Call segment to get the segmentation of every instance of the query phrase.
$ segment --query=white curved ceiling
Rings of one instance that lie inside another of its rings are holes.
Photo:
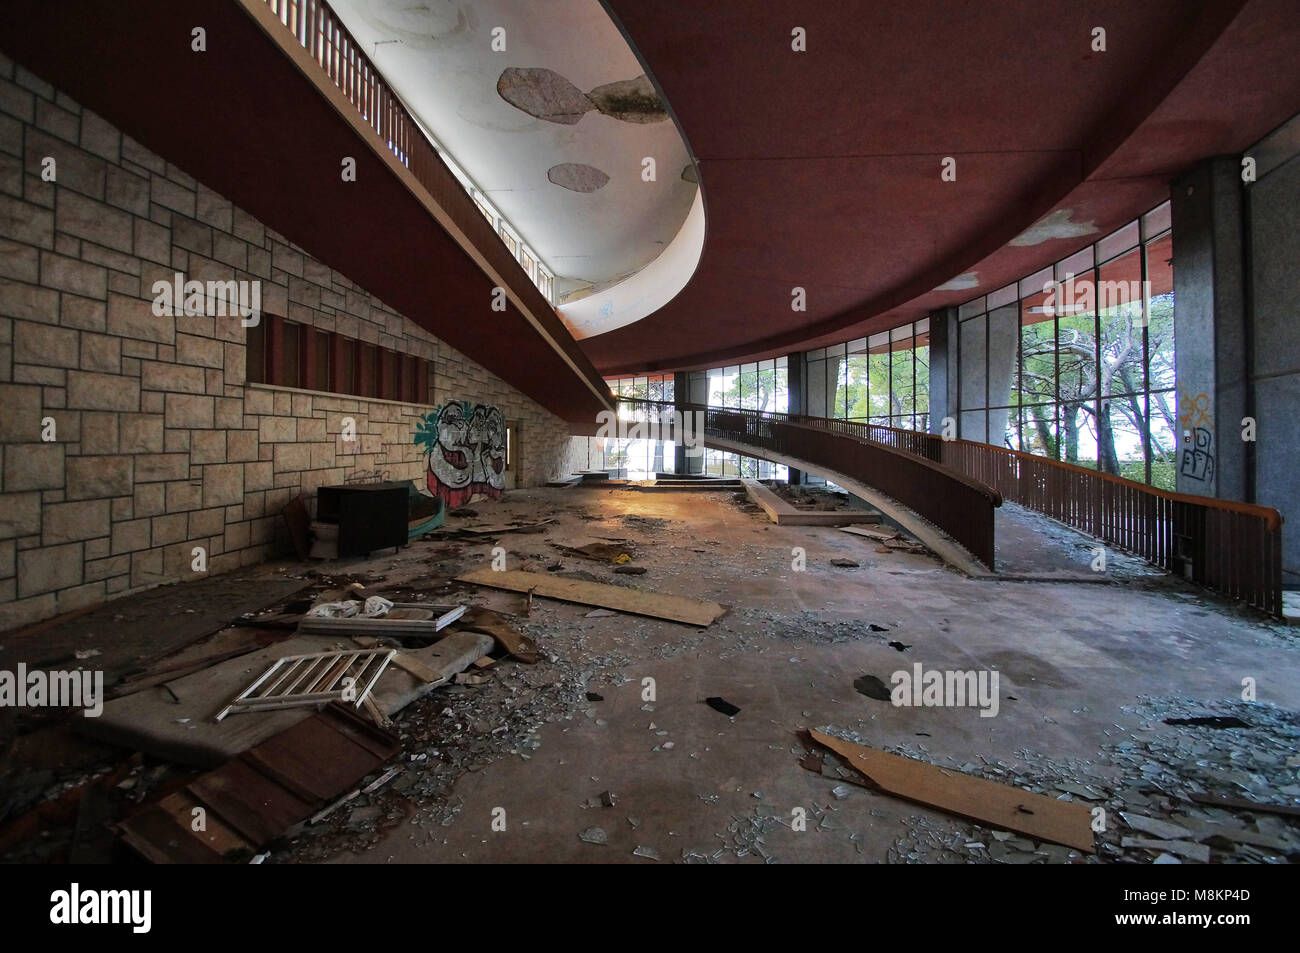
[[[641,269],[659,256],[680,231],[699,188],[682,177],[690,159],[674,121],[625,121],[592,108],[565,123],[538,118],[504,100],[497,84],[506,70],[551,70],[583,92],[641,76],[642,66],[597,0],[336,0],[331,4],[391,86],[555,274],[557,291],[576,301],[591,285],[606,286]],[[559,186],[552,179],[588,186],[601,178],[568,168],[550,171],[570,164],[592,166],[609,177],[596,191],[582,192]],[[655,182],[643,181],[643,158],[655,158]],[[493,30],[504,27],[505,51],[493,51]]]

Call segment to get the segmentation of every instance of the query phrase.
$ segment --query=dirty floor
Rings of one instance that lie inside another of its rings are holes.
[[[385,579],[372,589],[435,602],[464,601],[500,609],[540,645],[544,658],[534,666],[503,660],[468,683],[439,689],[398,716],[404,770],[394,780],[276,848],[270,862],[1067,862],[1176,860],[1166,852],[1121,845],[1121,811],[1183,823],[1204,840],[1205,831],[1242,831],[1215,860],[1274,861],[1295,855],[1296,818],[1187,807],[1189,794],[1208,792],[1296,805],[1300,657],[1294,628],[1262,620],[1112,553],[1104,582],[988,582],[963,578],[926,554],[878,551],[876,542],[824,527],[777,527],[730,492],[655,492],[576,487],[514,491],[453,526],[548,518],[543,531],[419,541],[396,556],[328,566]],[[823,727],[872,745],[1099,808],[1106,820],[1095,856],[989,829],[800,767],[808,727]],[[544,599],[467,586],[450,579],[504,554],[508,568],[575,573],[596,580],[722,602],[730,611],[706,630]],[[1000,681],[996,716],[982,717],[979,708],[897,707],[857,692],[854,680],[870,674],[884,681],[918,663],[926,669],[997,671]],[[1029,513],[1004,539],[1026,541],[1007,565],[1088,571],[1095,542]],[[630,540],[641,575],[615,574],[615,566],[577,558],[557,547]],[[1167,725],[1172,716],[1240,715],[1247,728]],[[741,710],[730,718],[704,702],[717,695]],[[834,557],[855,560],[859,568],[831,566]]]

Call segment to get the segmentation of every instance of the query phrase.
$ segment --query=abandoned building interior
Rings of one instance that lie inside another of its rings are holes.
[[[1300,20],[1294,0],[1002,0],[764,0],[429,0],[9,0],[0,7],[0,859],[12,864],[813,863],[1123,865],[1284,864],[1300,860],[1300,426]]]

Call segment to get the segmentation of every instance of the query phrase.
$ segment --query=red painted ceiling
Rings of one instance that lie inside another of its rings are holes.
[[[563,418],[572,421],[592,420],[603,404],[513,305],[504,313],[491,311],[492,283],[380,159],[360,142],[355,131],[241,8],[230,0],[88,0],[52,3],[47,0],[8,0],[0,5],[0,49],[147,146]],[[589,378],[603,391],[604,384],[552,311],[540,316]],[[339,163],[344,155],[357,158],[357,182],[342,183]],[[189,33],[195,25],[206,28],[207,52],[192,52]],[[478,213],[466,212],[468,229],[485,229],[484,240],[499,243]],[[447,172],[449,196],[469,203]],[[520,282],[529,281],[511,260]]]
[[[821,4],[783,0],[701,4],[693,0],[606,0],[669,100],[699,161],[708,221],[703,259],[690,285],[664,309],[635,324],[580,342],[602,373],[699,367],[765,357],[870,334],[999,288],[1077,250],[1167,198],[1170,178],[1204,156],[1240,152],[1300,109],[1300,20],[1294,0],[1143,0],[1002,0],[996,4],[932,0],[843,0]],[[1068,209],[1073,222],[1094,222],[1097,234],[1010,247],[1009,240],[1054,209]],[[972,270],[981,282],[977,289],[935,293],[934,287]],[[808,52],[791,52],[791,29],[805,28]],[[807,312],[791,311],[791,288],[806,288]],[[940,162],[955,157],[957,181],[940,181]],[[1090,49],[1094,27],[1106,29],[1106,52]]]

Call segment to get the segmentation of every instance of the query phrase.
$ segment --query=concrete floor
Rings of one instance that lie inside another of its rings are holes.
[[[1131,780],[1103,752],[1142,721],[1132,708],[1143,698],[1173,696],[1210,702],[1238,699],[1243,677],[1256,678],[1259,701],[1294,710],[1300,703],[1300,658],[1294,629],[1259,620],[1165,576],[1116,571],[1110,584],[974,581],[955,574],[927,555],[877,552],[874,542],[829,528],[778,527],[721,492],[655,493],[569,488],[515,491],[498,503],[475,504],[481,523],[528,516],[556,518],[546,535],[502,535],[511,568],[543,568],[558,558],[550,543],[577,545],[607,537],[634,539],[646,576],[615,576],[609,566],[564,557],[564,570],[584,570],[603,580],[722,602],[731,610],[708,630],[624,615],[589,617],[590,608],[538,598],[523,627],[552,658],[532,667],[503,662],[488,685],[443,690],[408,711],[399,727],[432,742],[427,756],[408,742],[408,771],[421,771],[459,745],[460,709],[494,694],[507,707],[556,687],[529,733],[510,732],[495,755],[455,778],[445,799],[380,797],[381,824],[363,846],[347,840],[347,825],[297,839],[284,859],[377,862],[653,862],[632,853],[648,846],[665,862],[714,856],[720,861],[758,861],[754,853],[733,849],[746,818],[769,817],[763,851],[780,862],[878,862],[919,824],[974,829],[937,812],[855,787],[841,800],[830,793],[836,782],[800,768],[799,729],[829,725],[848,729],[873,746],[923,745],[933,761],[1053,765],[1061,777],[1123,786]],[[855,692],[854,679],[869,673],[888,683],[891,673],[919,662],[927,668],[999,671],[1002,703],[997,717],[983,718],[975,708],[898,708]],[[428,540],[368,567],[414,587],[491,560],[492,539],[442,551],[448,544]],[[470,588],[458,597],[522,613],[522,596]],[[742,709],[731,719],[703,703],[719,695]],[[1092,542],[1052,523],[1067,545],[1086,550]],[[585,843],[578,834],[595,826],[607,832],[606,845]],[[809,811],[807,831],[791,830],[792,811]],[[806,570],[791,568],[795,547],[806,550]],[[642,701],[643,679],[654,679],[654,703]],[[858,570],[830,566],[833,557],[855,558]],[[617,798],[613,807],[598,806],[607,789]],[[582,689],[602,694],[603,701],[586,702]],[[503,808],[505,831],[492,827]]]

